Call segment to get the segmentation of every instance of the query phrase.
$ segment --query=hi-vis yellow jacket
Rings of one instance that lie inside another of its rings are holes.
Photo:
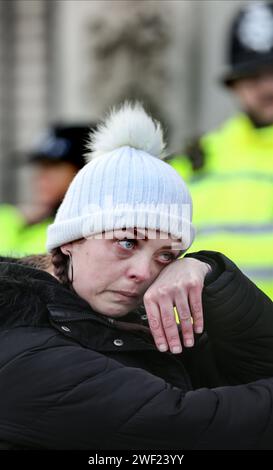
[[[226,122],[221,128],[200,138],[200,144],[205,160],[204,166],[198,171],[192,172],[188,159],[184,156],[173,158],[170,163],[188,183],[193,199],[193,220],[197,231],[196,240],[191,248],[193,252],[201,249],[218,251],[222,252],[232,259],[244,272],[252,280],[273,299],[273,126],[258,129],[254,128],[248,117],[242,114],[235,117]]]
[[[22,216],[15,206],[4,204],[0,206],[0,255],[21,256],[35,254],[41,254],[47,252],[45,247],[46,241],[47,227],[53,220],[49,218],[33,225],[26,225]]]

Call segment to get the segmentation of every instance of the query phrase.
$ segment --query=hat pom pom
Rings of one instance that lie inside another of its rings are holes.
[[[159,158],[163,158],[165,146],[161,124],[150,117],[145,111],[141,104],[137,102],[135,103],[126,102],[119,108],[113,108],[105,119],[91,135],[91,141],[88,146],[89,151],[86,155],[87,162],[102,155],[109,153],[121,147],[127,146],[144,151],[153,156]]]

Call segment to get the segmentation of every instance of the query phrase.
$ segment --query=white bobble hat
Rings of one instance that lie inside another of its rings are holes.
[[[59,208],[54,221],[48,228],[47,247],[49,251],[66,243],[117,229],[130,228],[157,230],[181,241],[183,251],[187,250],[193,241],[194,231],[192,224],[192,203],[190,193],[180,175],[168,164],[161,160],[165,146],[161,125],[150,117],[139,103],[126,103],[118,109],[114,109],[105,120],[92,135],[87,156],[88,162],[73,179]]]

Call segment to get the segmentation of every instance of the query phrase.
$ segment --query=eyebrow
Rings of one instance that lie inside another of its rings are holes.
[[[141,240],[145,242],[149,240],[150,240],[147,236],[143,236],[144,234],[143,232],[145,229],[142,231],[138,231],[135,227],[134,229],[121,229],[121,231],[126,232],[135,236],[136,237],[140,236],[141,237],[135,239]],[[174,251],[181,251],[182,254],[182,249],[180,248],[173,249],[173,246],[171,245],[165,245],[162,247],[159,248],[162,249],[166,249]],[[176,243],[178,242],[173,242]]]

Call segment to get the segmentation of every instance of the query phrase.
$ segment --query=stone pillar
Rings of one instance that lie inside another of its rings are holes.
[[[19,198],[25,197],[27,184],[21,183],[21,178],[17,179],[17,174],[20,169],[20,176],[22,168],[21,164],[24,154],[28,151],[37,135],[46,124],[48,116],[48,65],[47,18],[48,6],[46,0],[10,0],[0,0],[0,52],[1,64],[0,87],[0,132],[2,145],[1,150],[0,172],[1,176],[0,182],[1,194],[0,198],[5,201],[14,202]]]

